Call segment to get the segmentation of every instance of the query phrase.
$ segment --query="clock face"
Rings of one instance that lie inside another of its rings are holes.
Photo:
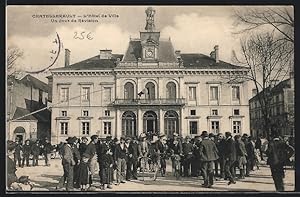
[[[145,57],[148,58],[153,58],[154,56],[154,50],[149,48],[149,49],[146,50],[146,52]]]

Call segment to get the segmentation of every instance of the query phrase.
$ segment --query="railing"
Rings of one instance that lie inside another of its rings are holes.
[[[185,99],[181,98],[177,98],[175,99],[116,99],[113,103],[113,105],[185,105]]]

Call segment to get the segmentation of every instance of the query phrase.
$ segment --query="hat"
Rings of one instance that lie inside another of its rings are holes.
[[[209,133],[209,137],[212,138],[210,137],[214,137],[216,136],[212,133]]]
[[[88,138],[86,137],[82,137],[81,140],[83,141],[84,140],[88,140]]]
[[[98,135],[92,135],[91,138],[91,140],[97,139],[98,137]]]
[[[160,135],[159,133],[159,138],[161,138],[165,136],[165,134],[161,133]]]
[[[83,153],[82,158],[85,157],[86,158],[90,158],[90,155],[87,153]]]
[[[202,131],[202,132],[201,136],[206,137],[208,137],[209,136],[207,131]]]
[[[78,139],[75,137],[68,137],[66,141],[67,141],[67,143],[71,144],[76,143],[74,142]]]
[[[125,141],[125,137],[123,136],[121,136],[120,139],[120,141],[123,140]]]
[[[231,136],[231,132],[225,132],[225,136]]]
[[[16,143],[10,140],[8,140],[7,143],[7,149],[10,151],[14,150],[16,146]]]
[[[190,136],[186,136],[186,139],[191,139],[191,137]]]
[[[24,141],[26,142],[25,143],[28,141],[30,142],[30,140],[28,139]]]
[[[118,142],[119,141],[117,137],[115,137],[113,141],[116,142]]]
[[[130,137],[126,137],[125,140],[126,141],[128,141],[132,139]]]
[[[23,184],[28,182],[29,180],[29,176],[21,176],[18,180],[18,182]]]
[[[112,138],[111,134],[110,136],[109,134],[107,137],[106,135],[106,140],[111,140]]]

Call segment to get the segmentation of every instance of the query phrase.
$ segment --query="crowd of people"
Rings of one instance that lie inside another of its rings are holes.
[[[208,188],[212,187],[215,181],[222,180],[228,180],[228,185],[233,184],[240,179],[250,176],[251,171],[259,169],[258,165],[260,160],[264,160],[262,146],[261,135],[255,140],[246,134],[232,136],[231,132],[220,133],[217,135],[203,131],[201,135],[193,137],[187,136],[184,138],[175,133],[170,138],[163,135],[147,135],[144,133],[137,137],[127,137],[113,138],[108,135],[105,139],[101,139],[96,135],[91,136],[90,141],[85,137],[80,138],[74,137],[69,137],[65,142],[58,145],[58,150],[62,160],[63,174],[56,188],[71,191],[75,188],[79,188],[83,191],[95,189],[95,177],[100,176],[101,190],[110,189],[115,185],[123,184],[133,179],[138,179],[138,171],[140,176],[144,176],[145,172],[153,174],[153,180],[156,180],[157,176],[166,176],[166,166],[167,160],[172,160],[172,172],[175,177],[197,177],[202,176],[204,181],[202,186]],[[271,168],[272,175],[275,185],[277,191],[284,191],[283,183],[284,173],[283,169],[285,162],[294,154],[294,149],[277,135],[274,135],[268,146],[266,151],[267,161]],[[36,142],[29,147],[28,140],[23,146],[19,143],[14,143],[13,150],[9,155],[14,155],[14,160],[10,159],[9,177],[11,177],[9,184],[17,180],[15,174],[15,167],[18,161],[19,166],[23,168],[25,160],[28,167],[29,154],[33,154],[33,165],[38,165],[38,161],[37,157],[40,153],[36,147],[43,148],[43,152],[45,159],[45,164],[49,165],[51,148],[52,146],[47,138],[44,143]],[[19,152],[23,152],[22,157]]]

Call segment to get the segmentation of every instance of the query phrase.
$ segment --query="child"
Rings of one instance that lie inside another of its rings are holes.
[[[79,170],[79,176],[78,178],[81,189],[81,191],[85,191],[89,188],[87,188],[87,184],[89,184],[91,179],[91,173],[89,169],[89,165],[88,163],[89,159],[89,155],[85,153],[82,156],[81,163],[80,161],[78,172]]]
[[[102,157],[102,161],[100,165],[102,165],[101,168],[101,185],[101,190],[105,190],[105,184],[107,184],[107,188],[110,189],[112,189],[111,185],[112,181],[112,176],[111,178],[112,173],[111,172],[113,165],[113,159],[112,152],[110,148],[107,148],[106,152],[105,153]]]

